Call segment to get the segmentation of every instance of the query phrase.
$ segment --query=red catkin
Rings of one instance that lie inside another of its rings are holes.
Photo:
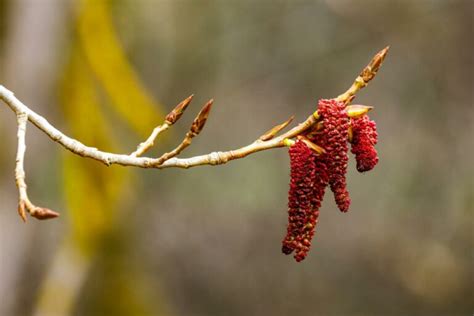
[[[314,193],[313,186],[315,174],[315,154],[304,142],[297,140],[289,149],[291,171],[290,178],[290,187],[288,195],[288,219],[287,234],[282,243],[282,252],[286,254],[290,254],[296,249],[296,254],[303,252],[307,252],[310,248],[303,244],[302,232],[307,221],[306,218],[312,211],[314,203]]]
[[[329,173],[329,184],[331,189],[334,194],[336,204],[342,212],[347,212],[350,205],[350,200],[346,185],[346,176],[348,159],[347,154],[348,148],[347,143],[349,123],[349,119],[345,110],[345,103],[332,99],[321,99],[318,104],[318,113],[322,118],[323,127],[320,133],[316,136],[318,145],[322,146],[326,151],[325,156]]]
[[[297,245],[302,245],[297,248],[294,257],[297,262],[299,262],[305,259],[311,246],[311,243],[315,233],[315,229],[318,222],[319,212],[324,195],[326,186],[328,185],[329,177],[328,173],[327,162],[323,156],[314,155],[315,167],[315,174],[313,184],[313,205],[311,210],[307,214],[305,220],[305,226],[304,224],[302,235]]]
[[[288,255],[294,252],[294,257],[297,262],[304,260],[309,252],[319,216],[319,212],[326,188],[329,185],[334,195],[337,206],[342,212],[347,212],[350,204],[350,200],[346,185],[346,176],[348,159],[347,154],[348,148],[349,124],[353,130],[351,140],[352,146],[351,151],[355,155],[357,163],[357,170],[361,172],[371,170],[378,162],[377,152],[374,147],[377,142],[376,124],[365,115],[361,117],[349,119],[343,103],[333,99],[327,100],[323,99],[318,102],[318,114],[321,118],[321,123],[304,136],[324,149],[323,153],[317,154],[302,141],[298,139],[289,149],[291,169],[288,210],[288,219],[287,234],[282,243],[282,252]]]
[[[355,118],[351,120],[352,131],[353,133],[351,144],[351,152],[355,155],[356,161],[356,167],[359,172],[365,172],[373,169],[379,160],[377,152],[374,146],[377,144],[377,139],[378,135],[376,129],[376,123],[369,119],[368,115],[365,115],[359,118]]]

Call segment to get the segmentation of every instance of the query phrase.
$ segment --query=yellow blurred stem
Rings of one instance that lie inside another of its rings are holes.
[[[116,216],[124,181],[130,181],[127,170],[115,168],[105,168],[91,161],[82,159],[64,152],[63,159],[63,184],[69,218],[70,232],[61,245],[48,269],[44,282],[41,286],[34,315],[72,315],[74,308],[92,262],[96,257],[105,236],[114,225],[113,221]],[[64,121],[72,134],[93,145],[112,149],[116,148],[111,127],[101,110],[91,70],[87,65],[78,48],[73,46],[71,58],[65,73],[61,88],[60,102],[64,113]]]
[[[77,20],[79,39],[87,60],[96,76],[114,105],[113,109],[142,137],[147,136],[150,132],[164,117],[162,105],[154,101],[143,86],[134,70],[128,61],[126,56],[114,30],[108,7],[108,1],[80,0]]]
[[[74,238],[83,251],[88,252],[97,245],[97,240],[107,231],[116,211],[119,201],[121,189],[124,183],[128,170],[115,168],[104,168],[92,161],[82,159],[65,153],[63,178],[67,204],[70,216],[70,222],[73,227]],[[65,121],[69,127],[72,134],[95,147],[104,147],[112,149],[116,149],[110,124],[101,110],[96,90],[93,84],[91,73],[77,49],[73,54],[69,69],[67,70],[63,86],[61,102],[65,116]]]

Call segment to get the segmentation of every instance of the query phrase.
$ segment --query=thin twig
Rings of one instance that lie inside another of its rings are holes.
[[[28,117],[26,113],[22,112],[17,114],[18,131],[17,132],[18,144],[16,160],[15,175],[16,182],[19,192],[19,197],[18,212],[23,221],[26,221],[26,214],[27,212],[32,216],[38,219],[48,219],[58,217],[59,214],[49,209],[35,206],[29,199],[27,193],[27,187],[25,179],[24,162],[24,158],[26,150],[26,144],[25,140],[26,136],[26,128]]]
[[[348,90],[336,98],[338,101],[342,101],[347,103],[351,101],[357,92],[364,87],[373,79],[380,68],[389,50],[389,45],[376,54],[371,60],[368,65],[364,68]]]
[[[24,160],[26,149],[25,137],[26,135],[26,127],[28,119],[27,115],[24,113],[17,113],[17,122],[18,126],[17,135],[18,143],[16,159],[15,176],[16,183],[19,193],[19,199],[18,212],[23,221],[26,221],[26,210],[31,209],[25,205],[31,203],[28,198],[27,193],[27,186],[25,181]]]
[[[160,165],[167,160],[178,155],[186,148],[191,145],[192,139],[200,133],[204,127],[210,112],[213,103],[213,99],[212,99],[206,103],[196,117],[181,143],[174,149],[158,158],[157,164]]]
[[[138,157],[142,155],[151,148],[154,144],[154,142],[159,135],[163,132],[167,130],[170,126],[168,123],[164,122],[163,124],[158,126],[154,128],[152,132],[145,142],[141,143],[140,144],[134,152],[130,154],[130,155],[134,157]]]
[[[164,123],[156,127],[152,132],[145,142],[141,143],[137,148],[138,149],[129,155],[136,157],[143,155],[147,151],[153,146],[156,139],[161,133],[165,131],[175,123],[182,115],[187,107],[190,103],[193,97],[193,94],[178,104],[166,117]]]
[[[187,158],[172,158],[160,164],[159,158],[141,157],[136,157],[126,154],[119,154],[101,151],[96,148],[87,146],[75,139],[68,137],[48,122],[45,118],[33,111],[14,96],[13,92],[0,85],[0,98],[16,113],[26,113],[29,121],[54,141],[58,143],[70,151],[80,156],[90,158],[98,161],[108,166],[115,164],[126,166],[131,166],[145,168],[155,168],[160,169],[174,167],[183,168],[187,168],[204,165],[213,165],[222,164],[235,159],[245,157],[253,153],[265,150],[284,146],[283,141],[286,138],[292,138],[300,134],[317,122],[317,120],[314,115],[310,115],[306,120],[284,134],[269,141],[262,141],[258,140],[246,146],[234,150],[223,152],[214,152],[204,155]]]

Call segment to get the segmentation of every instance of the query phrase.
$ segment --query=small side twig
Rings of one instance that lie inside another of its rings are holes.
[[[209,115],[214,100],[212,99],[205,104],[193,122],[189,130],[180,144],[174,149],[170,152],[166,153],[159,157],[156,163],[158,165],[160,165],[167,160],[178,155],[186,148],[191,145],[192,139],[198,135],[203,129]]]
[[[149,150],[153,146],[156,139],[160,134],[168,129],[181,117],[185,110],[191,102],[194,95],[192,95],[187,98],[181,102],[167,115],[163,124],[156,127],[152,132],[145,142],[139,144],[136,150],[132,153],[130,155],[134,157],[137,157],[142,155]]]
[[[25,113],[21,113],[17,115],[17,120],[18,128],[17,135],[18,143],[16,159],[15,178],[17,187],[19,191],[19,199],[18,212],[23,221],[26,221],[26,211],[29,200],[27,196],[27,186],[25,181],[24,160],[26,149],[25,137],[26,135],[26,125],[28,118]]]

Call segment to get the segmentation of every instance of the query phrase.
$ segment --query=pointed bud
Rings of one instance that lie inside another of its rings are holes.
[[[193,122],[191,127],[190,132],[195,136],[199,134],[203,128],[206,122],[210,112],[214,100],[212,99],[205,104]]]
[[[370,65],[368,65],[372,68],[372,72],[376,73],[378,71],[386,56],[390,47],[388,46],[387,46],[376,54],[373,59]]]
[[[346,111],[348,116],[352,118],[356,118],[366,114],[371,110],[374,108],[372,106],[360,105],[351,105],[346,107]]]
[[[388,46],[382,50],[375,55],[372,59],[370,63],[364,68],[360,74],[360,76],[363,80],[367,84],[375,75],[380,68],[384,59],[385,59],[389,49],[389,46]]]
[[[31,215],[31,216],[37,218],[37,219],[42,220],[50,219],[58,217],[60,214],[51,210],[46,208],[36,207],[32,210]]]
[[[292,116],[284,122],[276,126],[269,130],[261,136],[260,137],[259,139],[263,141],[266,141],[271,139],[279,132],[287,126],[293,121],[294,117],[295,116]]]
[[[180,118],[188,106],[191,102],[194,95],[192,95],[187,98],[181,102],[166,116],[165,121],[167,124],[172,125]]]
[[[26,222],[27,218],[26,217],[26,209],[25,202],[22,200],[20,200],[18,206],[18,212],[23,221]]]

